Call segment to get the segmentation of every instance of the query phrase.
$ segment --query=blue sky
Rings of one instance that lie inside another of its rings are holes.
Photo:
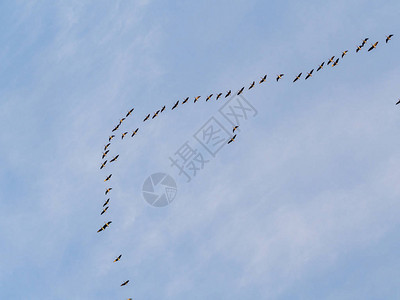
[[[400,96],[399,31],[400,2],[396,1],[234,1],[99,1],[1,1],[0,6],[0,58],[0,140],[2,144],[0,151],[0,299],[221,299],[400,299],[400,241],[400,169],[399,138],[400,110],[394,104]],[[216,116],[223,102],[205,102],[203,98],[212,93],[238,90],[268,73],[267,82],[243,94],[257,110],[257,115],[243,124],[235,142],[223,148],[189,184],[170,165],[169,158],[212,116]],[[164,208],[153,208],[142,199],[141,188],[146,177],[161,170],[176,178],[179,193],[172,204]],[[123,124],[127,130],[140,129],[136,139],[116,140],[112,153],[120,153],[120,159],[103,172],[99,170],[102,149],[113,126],[133,106],[136,112]],[[306,81],[291,82],[298,73],[304,73],[345,50],[350,51],[335,68],[327,67]],[[106,187],[102,179],[113,172],[110,209],[100,217]],[[203,95],[198,103],[170,111],[176,100]],[[370,42],[380,41],[376,50],[355,53],[355,49],[366,36]],[[143,117],[166,104],[167,112],[142,126]],[[96,230],[107,220],[114,221],[107,230],[97,235]],[[395,34],[391,42],[384,44],[385,34]],[[112,260],[122,253],[122,262],[113,265]],[[285,77],[277,84],[274,77],[285,72]],[[125,287],[118,286],[128,278],[131,282]]]

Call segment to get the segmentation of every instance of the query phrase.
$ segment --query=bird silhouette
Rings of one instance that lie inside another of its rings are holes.
[[[134,110],[134,108],[133,108],[129,111],[128,112],[126,115],[127,118]]]
[[[143,121],[144,122],[149,119],[150,115],[151,114],[148,114]]]
[[[102,164],[100,168],[100,169],[104,168],[107,162],[107,160],[105,160]]]
[[[305,78],[306,81],[309,77],[311,77],[314,70],[313,68],[307,75]]]
[[[235,140],[236,136],[236,134],[228,141],[228,145],[229,144]]]
[[[255,82],[254,80],[248,89],[249,89],[249,90],[253,88],[255,84]]]
[[[194,103],[196,103],[201,96],[197,96],[196,98],[195,96]]]
[[[300,78],[302,74],[302,71],[301,74],[300,72],[298,76],[297,74],[297,77],[292,81],[295,82],[299,79],[300,79]]]
[[[260,84],[266,81],[267,75],[264,75],[266,76],[262,77],[259,83]]]
[[[378,43],[378,41],[373,44],[371,44],[371,46],[368,50],[368,52],[376,48],[376,47]]]
[[[346,51],[343,51],[341,56],[342,58],[347,54],[348,50],[344,50]]]
[[[109,143],[115,136],[116,135],[111,135],[110,137],[109,135]]]
[[[213,95],[214,94],[211,94],[206,98],[206,102],[211,99],[211,98]]]
[[[102,155],[102,159],[104,159],[108,153],[110,151],[109,150],[105,151]]]
[[[102,215],[107,211],[109,207],[108,206],[106,207],[102,210],[101,215]]]
[[[225,96],[226,99],[231,93],[231,90],[229,90]]]
[[[106,189],[105,194],[106,195],[112,190],[111,186],[110,188]]]
[[[328,66],[332,61],[333,63],[333,60],[335,56],[332,56],[329,60],[327,64]]]
[[[325,62],[322,62],[320,66],[318,67],[317,71],[321,70],[323,67]]]
[[[112,176],[112,174],[111,174],[108,176],[107,177],[104,181],[105,182],[109,180],[110,180],[110,179]]]
[[[222,95],[222,93],[219,93],[216,98],[217,101]]]
[[[244,88],[243,86],[238,92],[237,95],[239,95],[243,92]]]
[[[129,281],[129,280],[126,281],[121,284],[121,286],[125,286]]]
[[[282,78],[284,75],[285,74],[281,74],[277,75],[276,81],[278,82],[278,80]]]
[[[189,97],[188,97],[181,103],[184,104],[189,100]]]
[[[171,110],[173,110],[178,106],[179,102],[179,99],[174,105]]]
[[[103,207],[107,205],[109,202],[110,198],[109,197],[103,205]]]
[[[120,255],[116,258],[115,258],[114,262],[120,261],[122,255]]]
[[[132,137],[137,134],[139,128],[138,128],[134,131],[133,132],[131,136]]]
[[[388,35],[390,36],[386,36],[386,42],[387,44],[389,40],[390,41],[393,36],[393,34]]]
[[[111,162],[109,163],[116,161],[118,159],[119,155],[117,155],[109,161]]]
[[[121,139],[124,139],[125,135],[129,132],[126,132],[122,133]]]

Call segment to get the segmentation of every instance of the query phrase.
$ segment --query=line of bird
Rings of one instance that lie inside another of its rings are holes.
[[[108,149],[111,144],[111,141],[116,137],[113,133],[119,129],[122,124],[133,112],[135,108],[131,108],[127,113],[112,130],[112,135],[108,137],[108,142],[104,147],[104,151],[101,156],[103,160],[108,154],[110,150]],[[334,68],[339,62],[340,58],[333,56],[327,61],[326,65],[330,65]],[[232,95],[232,90],[227,91],[229,92],[215,94],[215,98],[217,100],[222,97],[226,98]],[[105,214],[109,207],[110,197],[103,203],[103,208],[100,214],[101,215]],[[166,107],[165,105],[160,109],[158,110],[151,116],[152,120],[165,111]],[[361,45],[357,46],[355,52],[358,53],[365,45],[369,38],[362,39]],[[97,232],[103,231],[111,225],[112,221],[107,221]],[[379,42],[375,41],[368,50],[368,52],[376,49]],[[264,83],[267,79],[267,75],[266,74],[259,79],[258,84]],[[306,74],[305,80],[313,76],[314,68]],[[246,90],[252,90],[256,86],[256,81],[253,81]],[[245,85],[236,92],[236,95],[241,95],[245,90]],[[284,77],[284,73],[276,75],[276,83]],[[293,82],[299,81],[303,73],[301,72],[294,78]],[[178,106],[180,102],[178,99],[174,104],[170,110],[175,110]],[[325,66],[325,61],[318,66],[316,72],[320,71]],[[119,153],[108,162],[113,164],[119,157]],[[348,54],[348,50],[346,50],[341,53],[341,60]],[[229,144],[235,140],[236,134],[226,141]],[[395,35],[391,34],[386,37],[386,44]],[[132,131],[131,137],[134,137],[138,132],[139,128]],[[108,161],[106,160],[101,164],[100,169],[104,169]],[[113,187],[110,187],[105,190],[105,195],[108,195],[111,191]],[[114,263],[121,260],[122,254],[121,254],[114,259]],[[213,93],[206,97],[205,101],[208,102],[214,95]],[[111,178],[113,174],[109,174],[105,179],[104,182],[108,182]],[[189,101],[190,97],[186,97],[181,103],[182,105]],[[121,134],[121,140],[123,140],[128,133],[127,131]],[[202,96],[195,96],[193,103],[196,103]],[[149,114],[142,120],[145,122],[150,119],[151,114]],[[233,134],[240,127],[237,125],[233,127]],[[126,280],[120,286],[124,286],[128,284],[130,280]],[[400,104],[400,99],[396,104],[396,105]]]

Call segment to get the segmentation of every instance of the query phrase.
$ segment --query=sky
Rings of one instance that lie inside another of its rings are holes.
[[[0,123],[0,299],[246,299],[400,299],[400,293],[400,167],[400,107],[394,105],[400,96],[400,41],[400,1],[335,0],[317,1],[175,1],[6,1],[0,1]],[[243,97],[255,110],[246,120],[242,120],[235,140],[210,157],[193,136],[213,117],[230,131],[231,126],[220,112],[230,98],[205,101],[207,94],[238,90],[246,85]],[[157,208],[148,204],[142,196],[142,186],[147,177],[158,172],[169,174],[177,183],[177,196],[168,206]],[[187,141],[209,161],[188,181],[169,161]],[[120,154],[119,160],[100,171],[102,151],[114,126],[134,106],[134,112],[124,122],[111,146],[110,155]],[[334,55],[338,58],[345,49],[350,51],[334,68],[327,66],[305,81],[305,74]],[[105,188],[113,186],[108,212],[101,216]],[[143,123],[143,118],[164,106],[168,109],[153,120]],[[171,112],[172,104],[189,96],[191,101]],[[361,52],[355,53],[356,46],[367,36],[368,42]],[[95,232],[110,219],[113,223],[104,232]],[[378,40],[377,48],[369,52],[365,49]],[[384,37],[394,33],[393,39],[386,45]],[[130,132],[123,141],[119,136],[125,129]],[[138,127],[140,132],[133,139],[129,134]],[[109,184],[102,182],[109,173],[113,174]],[[296,83],[291,82],[301,71],[303,77]],[[267,81],[258,85],[259,78],[266,74]],[[280,82],[275,81],[276,74],[285,74]],[[246,90],[252,81],[257,81],[253,90]],[[128,286],[120,287],[121,282],[130,279]],[[193,105],[193,97],[203,96]],[[112,263],[121,254],[121,262]]]

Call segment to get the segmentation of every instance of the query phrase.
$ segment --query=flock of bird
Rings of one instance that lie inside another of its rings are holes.
[[[110,150],[109,148],[113,139],[116,137],[115,132],[120,129],[120,127],[127,118],[134,112],[134,108],[131,108],[126,114],[112,130],[112,134],[108,137],[108,142],[104,147],[102,155],[102,159],[106,158]],[[333,56],[326,61],[326,66],[330,65],[334,68],[339,62],[342,59],[348,54],[348,50],[346,50],[341,53],[340,57]],[[165,105],[153,114],[149,114],[142,120],[145,122],[151,118],[155,118],[165,111],[166,107]],[[105,214],[109,208],[110,197],[102,205],[101,215]],[[226,98],[233,94],[231,89],[225,93],[219,92],[215,97],[216,100],[223,96]],[[176,101],[170,110],[175,110],[179,104],[182,105],[189,101],[190,97],[186,97],[180,104],[180,100]],[[361,45],[357,46],[355,51],[357,53],[362,50],[369,38],[362,39]],[[98,233],[107,229],[113,221],[108,221],[98,229]],[[263,75],[258,82],[258,86],[262,84],[267,80],[267,75]],[[367,51],[369,52],[377,48],[378,41],[374,42]],[[311,69],[304,78],[306,80],[313,76],[314,69]],[[109,160],[109,164],[114,163],[119,157],[119,153]],[[316,73],[325,67],[325,61],[324,60],[317,68]],[[236,93],[236,95],[240,95],[245,91],[246,87],[242,86]],[[276,82],[282,80],[285,74],[281,73],[276,76]],[[252,90],[256,85],[256,81],[253,81],[246,90]],[[106,167],[108,160],[106,159],[101,163],[100,170]],[[297,82],[303,74],[301,71],[294,79],[293,82]],[[226,142],[229,144],[235,140],[237,134],[235,134]],[[210,93],[205,100],[206,102],[212,99],[215,93]],[[390,41],[394,34],[386,35],[386,44]],[[137,128],[132,131],[131,137],[133,138],[138,132],[139,128]],[[121,133],[121,141],[130,132],[126,131]],[[105,177],[104,182],[107,182],[111,180],[112,174],[110,174]],[[107,195],[112,191],[112,187],[107,187],[104,194]],[[121,260],[122,254],[121,254],[115,258],[113,262],[118,262]],[[197,95],[192,102],[195,103],[202,97]],[[126,286],[130,280],[126,280],[121,283],[121,286]],[[238,125],[233,127],[233,134],[239,126]],[[400,98],[399,100],[396,105],[400,104]]]

